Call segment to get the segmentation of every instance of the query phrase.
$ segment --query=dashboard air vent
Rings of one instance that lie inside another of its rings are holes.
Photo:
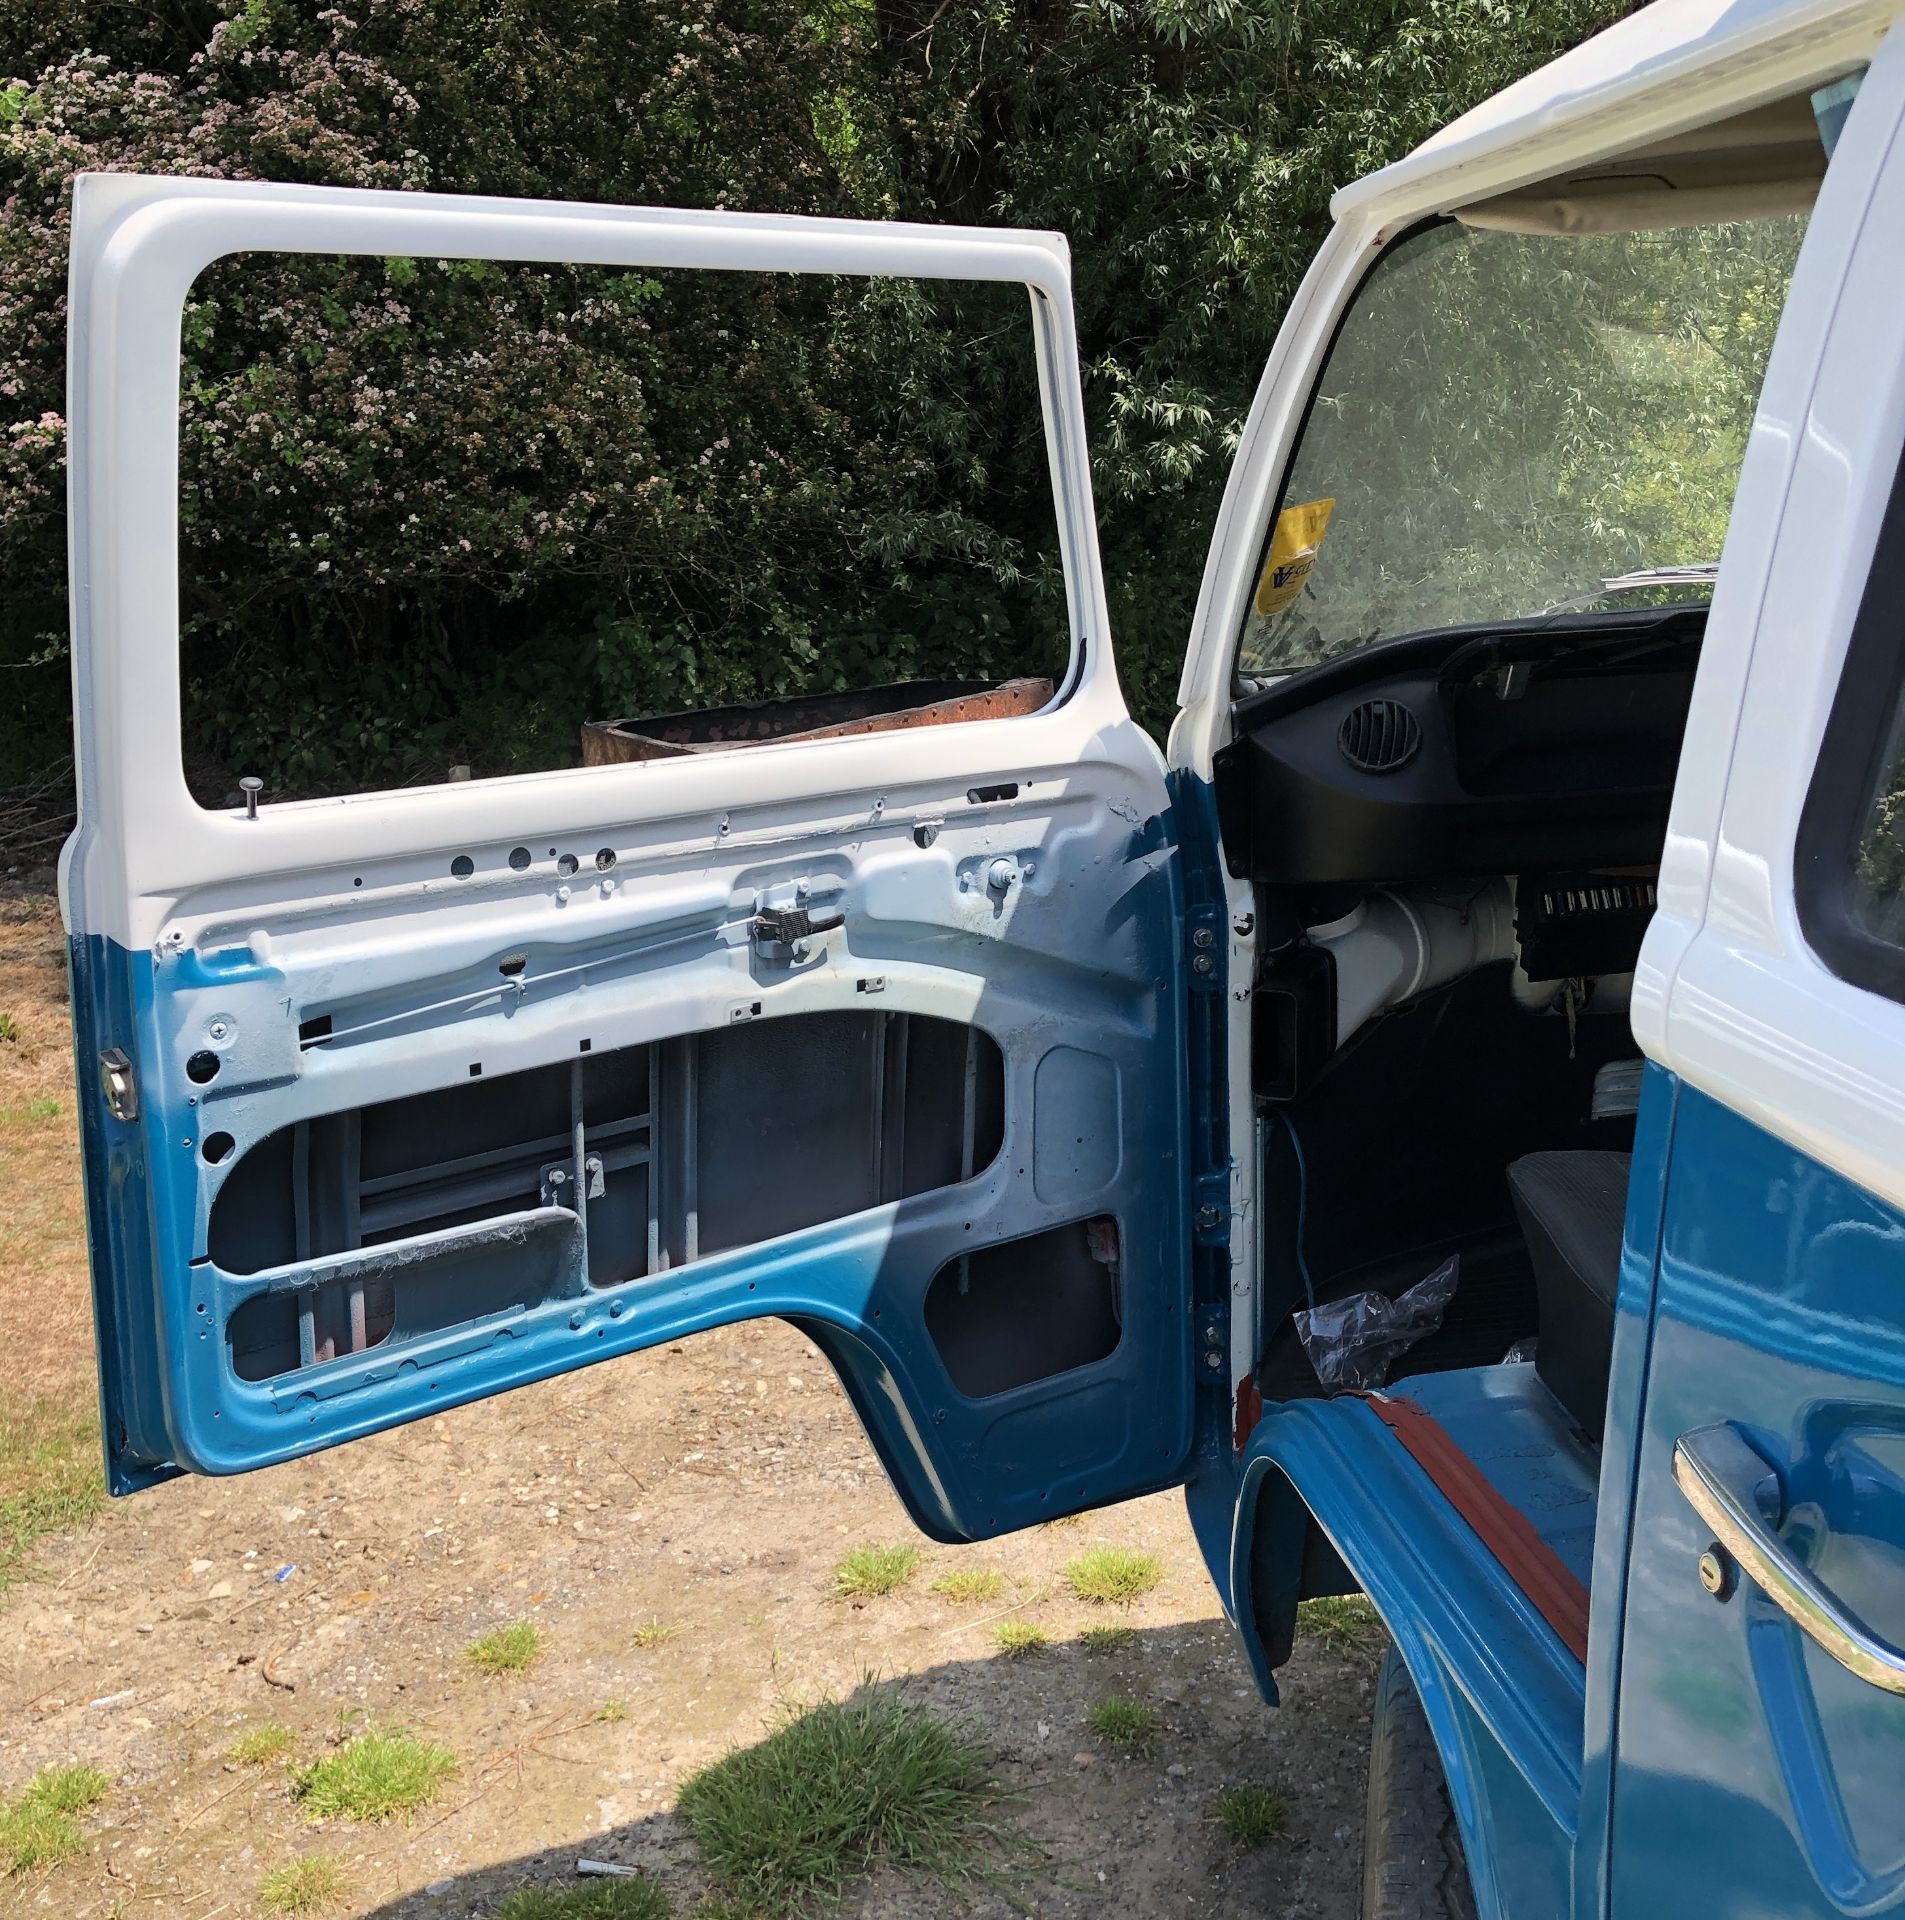
[[[1339,747],[1345,758],[1360,770],[1373,773],[1391,772],[1404,766],[1414,757],[1421,744],[1421,729],[1411,709],[1391,699],[1371,699],[1358,704],[1345,716],[1339,731]]]

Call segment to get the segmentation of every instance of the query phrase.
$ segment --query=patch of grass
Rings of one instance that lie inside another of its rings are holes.
[[[478,1671],[488,1675],[519,1674],[531,1668],[546,1649],[546,1638],[541,1629],[526,1620],[503,1626],[481,1635],[465,1648],[465,1657]]]
[[[513,1891],[495,1910],[495,1920],[669,1920],[672,1906],[659,1884],[644,1877],[611,1876],[590,1880],[578,1885],[531,1885]]]
[[[29,1552],[40,1539],[93,1517],[105,1503],[97,1413],[90,1399],[66,1401],[43,1396],[15,1401],[0,1395],[0,1595],[30,1572]]]
[[[249,1729],[240,1735],[227,1750],[226,1758],[237,1765],[252,1767],[262,1767],[282,1759],[292,1748],[295,1739],[289,1729],[277,1723],[267,1723]]]
[[[919,1564],[920,1550],[910,1545],[870,1543],[854,1548],[835,1568],[834,1585],[837,1596],[849,1600],[881,1597],[891,1594],[909,1581]]]
[[[1327,1645],[1350,1647],[1368,1645],[1380,1637],[1383,1631],[1381,1619],[1369,1601],[1361,1595],[1318,1597],[1299,1604],[1297,1620],[1298,1633],[1320,1641]]]
[[[67,1861],[83,1850],[85,1840],[77,1816],[94,1808],[111,1786],[110,1777],[86,1764],[46,1768],[34,1776],[15,1799],[0,1802],[0,1878]]]
[[[1160,1727],[1160,1715],[1155,1708],[1125,1696],[1109,1695],[1096,1704],[1089,1715],[1089,1727],[1094,1734],[1116,1749],[1131,1753],[1148,1752],[1154,1747]]]
[[[1155,1588],[1163,1578],[1163,1562],[1155,1555],[1115,1546],[1098,1546],[1086,1550],[1066,1564],[1065,1579],[1078,1599],[1094,1604],[1127,1606]]]
[[[1106,1622],[1090,1625],[1081,1630],[1080,1641],[1087,1651],[1096,1654],[1112,1653],[1128,1646],[1135,1640],[1135,1630],[1123,1624]]]
[[[295,1915],[315,1912],[343,1897],[347,1883],[341,1866],[327,1855],[315,1854],[268,1871],[259,1884],[258,1895],[260,1904],[273,1913]]]
[[[1230,1843],[1238,1848],[1253,1848],[1280,1837],[1285,1830],[1287,1819],[1286,1807],[1277,1797],[1261,1786],[1245,1785],[1221,1789],[1213,1801],[1213,1817]]]
[[[631,1644],[638,1649],[648,1649],[662,1645],[674,1639],[680,1631],[676,1625],[662,1621],[659,1616],[651,1616],[648,1620],[637,1626],[631,1636]]]
[[[628,1719],[628,1707],[623,1699],[618,1697],[605,1700],[592,1717],[599,1723],[612,1724],[624,1722]]]
[[[1041,1651],[1049,1645],[1049,1637],[1044,1629],[1035,1623],[1018,1619],[1009,1619],[1000,1623],[994,1630],[995,1643],[1002,1654],[1015,1658]]]
[[[0,1012],[0,1043],[16,1043],[20,1036],[20,1030],[13,1016],[4,1012]]]
[[[993,1777],[989,1755],[965,1725],[942,1720],[899,1692],[877,1693],[868,1685],[844,1702],[828,1701],[785,1721],[761,1744],[731,1753],[682,1782],[677,1811],[697,1844],[704,1863],[743,1913],[764,1916],[801,1915],[838,1898],[854,1878],[879,1865],[949,1883],[970,1880],[983,1871],[985,1852],[1011,1842],[997,1815],[1008,1797]]]
[[[1005,1581],[1003,1573],[996,1569],[975,1569],[951,1570],[933,1583],[932,1591],[957,1604],[979,1604],[999,1598],[1004,1590]]]
[[[0,1107],[0,1125],[36,1124],[58,1117],[61,1111],[59,1103],[50,1097],[36,1096]]]
[[[398,1817],[407,1821],[436,1798],[456,1769],[455,1755],[446,1747],[422,1740],[399,1727],[367,1730],[300,1772],[293,1793],[309,1819],[337,1818],[381,1823]]]

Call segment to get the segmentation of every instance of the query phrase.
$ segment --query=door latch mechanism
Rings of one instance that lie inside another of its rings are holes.
[[[790,948],[804,940],[836,929],[844,925],[845,915],[840,909],[816,911],[802,907],[772,908],[762,907],[750,922],[751,937],[756,946]]]
[[[139,1098],[136,1074],[130,1057],[120,1048],[108,1048],[99,1055],[99,1079],[101,1092],[108,1110],[113,1117],[123,1122],[136,1121],[139,1113]]]

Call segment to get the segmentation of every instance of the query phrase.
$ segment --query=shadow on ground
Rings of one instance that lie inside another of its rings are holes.
[[[1011,1798],[1003,1822],[1012,1838],[977,1855],[978,1877],[949,1886],[880,1869],[856,1879],[839,1911],[880,1916],[1166,1914],[1225,1909],[1267,1914],[1349,1914],[1355,1910],[1371,1640],[1354,1638],[1317,1648],[1288,1675],[1287,1705],[1273,1713],[1248,1688],[1228,1627],[1218,1622],[1133,1632],[1121,1647],[1102,1653],[1071,1640],[1030,1656],[951,1660],[897,1680],[872,1680],[861,1697],[884,1704],[900,1699],[964,1726],[995,1756],[996,1777]],[[721,1886],[707,1875],[685,1824],[671,1809],[626,1818],[621,1799],[641,1776],[627,1772],[601,1779],[602,1818],[594,1831],[551,1836],[547,1845],[376,1906],[376,1920],[444,1920],[445,1915],[489,1915],[518,1887],[582,1888],[579,1858],[633,1867],[660,1885],[684,1917]],[[1269,1788],[1288,1812],[1284,1837],[1248,1850],[1230,1844],[1212,1814],[1219,1789],[1246,1784]],[[1160,1722],[1148,1751],[1121,1754],[1090,1731],[1091,1708],[1113,1693],[1155,1706]],[[774,1734],[771,1725],[736,1750],[755,1751]],[[510,1781],[499,1778],[487,1791],[510,1793]]]

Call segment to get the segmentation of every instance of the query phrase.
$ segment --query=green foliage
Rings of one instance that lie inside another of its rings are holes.
[[[455,1757],[446,1746],[425,1741],[400,1728],[381,1728],[358,1735],[306,1768],[297,1778],[293,1793],[309,1819],[336,1818],[381,1823],[398,1817],[407,1821],[433,1801],[456,1770]]]
[[[45,1397],[14,1401],[0,1394],[0,1594],[29,1571],[30,1550],[39,1539],[93,1517],[105,1504],[98,1419],[92,1402],[71,1402]]]
[[[1223,472],[1281,313],[1325,226],[1328,193],[1623,10],[1622,0],[1539,0],[1506,14],[1494,0],[1329,0],[1298,10],[1260,0],[878,0],[872,5],[781,0],[437,0],[348,12],[229,0],[130,10],[98,0],[0,0],[0,310],[0,785],[43,775],[66,753],[64,295],[71,175],[83,168],[1062,228],[1069,236],[1120,673],[1142,718],[1165,723]],[[956,286],[262,255],[219,262],[198,280],[184,318],[179,562],[189,774],[213,804],[247,771],[289,794],[574,762],[577,720],[900,679],[1050,669],[1067,640],[1024,296]]]
[[[1159,1711],[1147,1704],[1125,1696],[1108,1695],[1091,1709],[1088,1722],[1092,1733],[1120,1752],[1139,1754],[1148,1753],[1155,1746],[1161,1723]]]
[[[313,1913],[335,1903],[346,1891],[346,1877],[341,1866],[328,1855],[315,1854],[270,1870],[261,1879],[258,1892],[259,1903],[269,1912],[290,1915]]]
[[[1134,1642],[1136,1636],[1133,1628],[1117,1623],[1087,1625],[1081,1632],[1079,1638],[1086,1651],[1095,1654],[1106,1654],[1124,1650]]]
[[[1228,1841],[1238,1848],[1254,1848],[1282,1835],[1287,1825],[1287,1811],[1282,1801],[1262,1786],[1245,1785],[1221,1789],[1214,1799],[1213,1816]]]
[[[1043,1651],[1050,1644],[1048,1635],[1044,1628],[1033,1622],[1015,1618],[1000,1622],[994,1631],[994,1640],[1000,1652],[1010,1658],[1017,1658]]]
[[[834,1588],[837,1596],[849,1600],[883,1597],[896,1591],[910,1580],[919,1563],[920,1551],[910,1545],[870,1543],[853,1548],[834,1570]]]
[[[643,1877],[612,1876],[594,1879],[572,1886],[539,1885],[521,1888],[507,1895],[495,1911],[495,1920],[667,1920],[673,1908],[658,1883]]]
[[[1163,1578],[1164,1566],[1158,1556],[1116,1546],[1098,1546],[1086,1550],[1068,1562],[1063,1576],[1076,1598],[1098,1605],[1129,1605],[1155,1588]]]
[[[227,1750],[226,1758],[237,1766],[263,1767],[283,1759],[293,1749],[294,1737],[289,1729],[278,1723],[265,1723],[249,1729],[239,1736]]]
[[[470,1643],[465,1650],[465,1657],[478,1671],[488,1675],[517,1674],[528,1671],[546,1649],[546,1638],[540,1629],[531,1622],[515,1622],[489,1631]]]
[[[947,1572],[933,1583],[933,1592],[956,1604],[964,1605],[979,1604],[997,1599],[1004,1591],[1005,1579],[1001,1570],[986,1568],[959,1568]]]
[[[1331,1646],[1353,1648],[1375,1644],[1383,1638],[1383,1622],[1369,1601],[1360,1595],[1323,1596],[1300,1602],[1297,1618],[1298,1633]]]
[[[943,1721],[902,1695],[865,1688],[844,1702],[829,1701],[787,1720],[763,1743],[730,1754],[682,1782],[677,1808],[707,1867],[725,1887],[739,1913],[754,1916],[798,1916],[834,1902],[854,1878],[880,1865],[952,1882],[981,1872],[985,1853],[1007,1842],[997,1817],[1005,1802],[984,1750],[965,1727]]]
[[[77,1817],[97,1805],[111,1785],[110,1777],[92,1766],[78,1764],[47,1768],[35,1775],[15,1798],[0,1801],[0,1879],[60,1863],[77,1855],[84,1848],[84,1834]]]

